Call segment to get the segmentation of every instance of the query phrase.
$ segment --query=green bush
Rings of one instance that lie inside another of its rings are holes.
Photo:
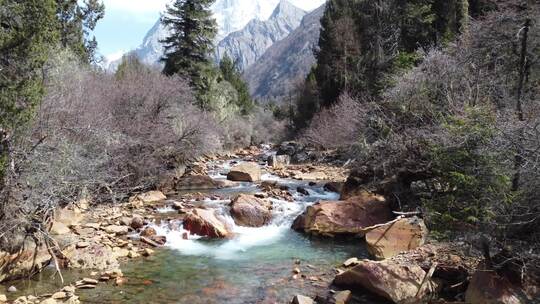
[[[497,133],[494,127],[495,123],[495,118],[490,110],[483,107],[470,107],[465,109],[464,114],[449,116],[443,126],[447,140],[430,144],[428,153],[431,163],[434,177],[430,182],[429,188],[433,189],[431,198],[424,200],[424,207],[428,210],[430,227],[444,236],[451,229],[464,225],[479,225],[488,221],[494,216],[493,207],[498,204],[511,202],[512,196],[510,192],[511,186],[511,176],[501,160],[502,151],[490,150],[489,147]]]

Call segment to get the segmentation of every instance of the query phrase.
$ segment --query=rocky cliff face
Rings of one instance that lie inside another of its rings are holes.
[[[241,70],[244,70],[256,62],[263,55],[265,51],[275,43],[285,38],[300,25],[302,18],[305,16],[306,12],[296,7],[286,0],[281,0],[268,20],[264,21],[256,19],[251,20],[242,30],[231,33],[221,41],[219,43],[216,48],[216,52],[214,56],[216,63],[227,53],[238,65]]]
[[[311,68],[315,63],[313,52],[318,43],[320,28],[320,20],[324,12],[325,4],[304,17],[299,27],[283,40],[277,42],[267,49],[266,51],[257,62],[249,67],[244,73],[244,77],[248,83],[252,94],[255,98],[265,100],[280,100],[286,97],[290,91],[294,88],[295,83],[304,79],[309,72]]]

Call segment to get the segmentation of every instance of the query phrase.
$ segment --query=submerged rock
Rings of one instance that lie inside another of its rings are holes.
[[[231,214],[236,224],[240,226],[255,227],[260,227],[269,223],[272,218],[271,210],[272,206],[270,202],[264,200],[251,195],[240,194],[230,203],[231,210]]]
[[[424,282],[427,273],[419,266],[415,264],[388,259],[380,262],[365,260],[361,261],[357,266],[340,274],[335,277],[334,282],[337,286],[344,287],[351,287],[364,289],[396,303],[416,302],[435,290],[435,284],[430,278]]]
[[[363,235],[367,232],[365,228],[375,225],[384,223],[390,221],[393,217],[392,213],[388,204],[383,197],[374,195],[365,192],[362,196],[354,197],[346,201],[322,201],[307,208],[306,212],[298,217],[293,224],[293,229],[316,235],[333,236],[346,234]]]
[[[383,259],[392,257],[403,251],[406,251],[414,249],[424,245],[428,232],[427,228],[422,219],[415,217],[410,218],[404,218],[369,231],[366,235],[366,241],[368,250],[372,255],[378,259]]]
[[[184,228],[192,233],[200,236],[204,236],[214,238],[225,238],[229,236],[230,232],[224,221],[223,221],[217,217],[214,210],[210,210],[202,209],[197,208],[187,215],[184,221]]]
[[[261,170],[257,163],[246,162],[235,166],[230,171],[227,176],[227,179],[234,181],[253,182],[260,181],[261,177]]]

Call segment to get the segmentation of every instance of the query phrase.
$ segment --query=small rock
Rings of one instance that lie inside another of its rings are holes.
[[[70,285],[71,286],[66,286],[61,290],[68,293],[74,293],[75,291],[75,287],[74,287]]]
[[[87,242],[79,242],[76,244],[76,248],[79,249],[85,248],[90,246],[91,245]]]
[[[128,226],[121,226],[115,225],[111,225],[104,228],[104,231],[111,234],[120,235],[124,235],[128,234],[129,230]]]
[[[27,300],[31,302],[39,301],[38,300],[38,298],[32,295],[28,295],[30,296],[27,296]]]
[[[345,261],[343,264],[344,267],[349,267],[354,266],[359,264],[359,262],[358,258],[354,258],[356,257],[352,258],[351,258]]]
[[[305,188],[301,187],[297,187],[297,192],[299,192],[299,193],[304,195],[307,196],[309,195],[309,193]]]
[[[143,237],[152,237],[157,235],[157,233],[155,229],[151,227],[147,227],[142,231],[140,235]]]
[[[96,287],[96,285],[87,284],[85,285],[80,285],[76,287],[79,289],[95,289]]]
[[[58,304],[58,301],[57,300],[52,298],[49,298],[44,300],[38,303],[42,304]]]
[[[86,223],[88,224],[84,224],[83,227],[84,228],[90,228],[98,230],[100,228],[100,224],[98,223]]]
[[[8,301],[7,296],[3,294],[0,294],[0,303],[4,303]]]
[[[6,290],[11,293],[17,292],[17,288],[15,286],[11,286]]]
[[[57,292],[53,294],[51,298],[54,299],[64,299],[68,297],[66,293],[64,292]]]
[[[98,284],[98,281],[94,279],[90,278],[84,278],[82,279],[83,283],[87,284],[96,285]]]
[[[124,285],[127,281],[127,279],[123,277],[119,277],[115,279],[115,285],[118,286]]]
[[[352,295],[351,291],[347,290],[343,291],[341,291],[334,295],[335,304],[347,304],[351,299]]]
[[[54,221],[50,231],[52,235],[62,235],[66,234],[70,232],[70,230],[67,225],[66,225],[61,222]]]
[[[144,219],[142,217],[138,216],[134,216],[131,220],[130,225],[131,228],[135,229],[139,229],[143,227],[144,225]]]
[[[310,298],[305,296],[299,295],[298,295],[294,297],[291,303],[292,304],[315,304],[315,302]]]
[[[142,255],[146,257],[148,257],[154,254],[154,250],[147,248],[145,250],[144,248]]]
[[[297,267],[293,269],[293,273],[298,274],[302,271]]]
[[[138,252],[133,251],[129,251],[128,256],[130,258],[136,258],[140,257],[140,254],[136,253]]]

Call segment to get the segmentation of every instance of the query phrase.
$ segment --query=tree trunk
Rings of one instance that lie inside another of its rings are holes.
[[[522,35],[521,42],[521,47],[519,65],[519,77],[517,89],[516,112],[517,117],[520,122],[524,122],[525,118],[523,109],[522,100],[523,93],[528,71],[527,54],[527,48],[528,36],[531,20],[527,19],[523,27],[520,31]],[[521,176],[521,168],[524,162],[523,131],[524,133],[523,126],[518,130],[517,139],[517,145],[514,163],[514,169],[515,171],[512,183],[512,190],[516,192],[519,188]]]

